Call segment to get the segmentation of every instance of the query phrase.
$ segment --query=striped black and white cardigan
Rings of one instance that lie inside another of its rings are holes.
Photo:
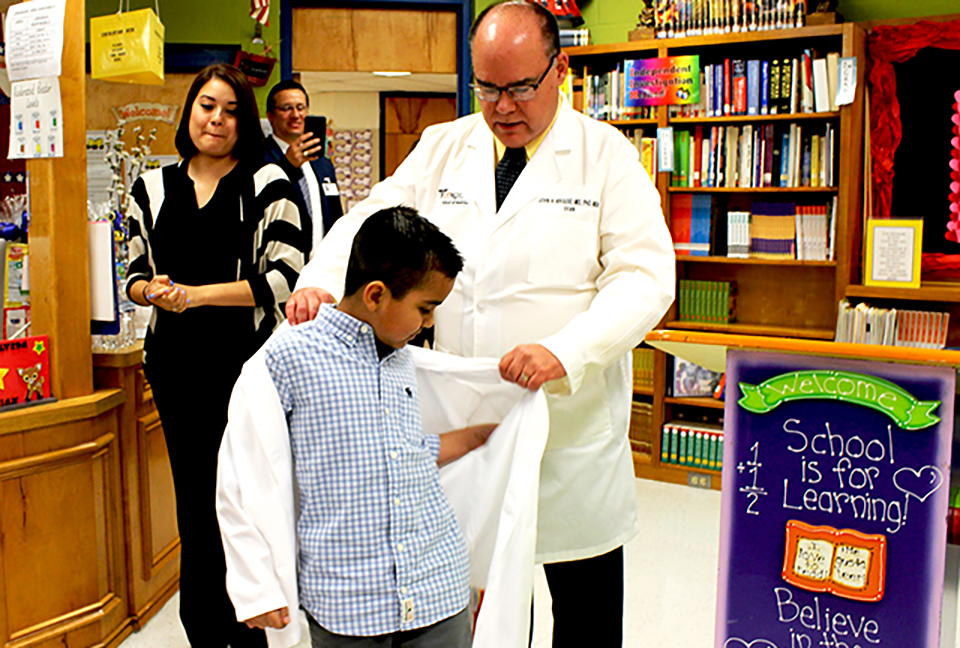
[[[296,203],[294,190],[285,173],[277,165],[268,164],[243,177],[238,197],[238,224],[253,235],[246,257],[237,259],[237,280],[248,280],[254,297],[253,324],[258,344],[263,342],[284,319],[282,307],[294,288],[299,274],[309,255],[312,231],[309,218],[302,218]],[[135,183],[131,192],[133,199],[129,223],[130,233],[128,278],[126,288],[129,297],[132,284],[138,280],[151,280],[156,273],[150,239],[157,217],[161,212],[167,190],[176,187],[192,187],[186,175],[188,161],[144,173]],[[154,311],[150,324],[151,331],[155,328],[156,316]]]

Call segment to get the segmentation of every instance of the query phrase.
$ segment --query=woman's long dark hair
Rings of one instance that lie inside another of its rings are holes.
[[[175,138],[175,145],[181,157],[185,160],[192,158],[198,151],[190,136],[189,125],[193,105],[202,87],[213,78],[220,79],[234,90],[237,100],[235,114],[237,122],[237,141],[232,156],[239,161],[259,166],[263,162],[264,140],[260,123],[259,112],[252,88],[244,74],[236,67],[226,64],[215,64],[206,67],[198,74],[188,92]]]

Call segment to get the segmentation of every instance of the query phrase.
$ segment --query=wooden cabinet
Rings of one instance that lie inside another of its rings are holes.
[[[690,128],[750,124],[756,127],[768,124],[796,123],[808,126],[832,124],[836,134],[835,183],[826,187],[696,187],[670,187],[670,173],[658,173],[654,181],[660,193],[665,216],[669,221],[672,198],[680,193],[711,193],[721,212],[748,209],[752,201],[794,201],[799,204],[836,197],[835,261],[739,259],[722,256],[677,256],[677,279],[727,281],[737,283],[737,321],[726,325],[681,321],[675,302],[659,328],[691,329],[745,335],[833,340],[838,304],[859,275],[861,230],[861,196],[864,68],[864,32],[853,23],[773,31],[751,32],[568,48],[573,72],[580,77],[612,71],[622,60],[699,54],[701,66],[729,59],[762,60],[797,57],[806,48],[857,58],[858,88],[855,101],[832,112],[767,115],[671,118],[666,107],[658,107],[654,118],[610,121],[620,129],[643,129],[645,136],[653,137],[658,127]],[[718,418],[717,402],[667,397],[670,364],[666,355],[658,351],[655,366],[655,381],[652,395],[637,393],[634,398],[653,402],[653,453],[634,453],[637,476],[688,484],[688,472],[710,474],[713,488],[720,488],[720,472],[660,463],[660,433],[663,423],[681,415],[697,420]],[[583,91],[575,86],[574,104],[583,103]]]
[[[127,395],[118,412],[120,423],[120,449],[127,581],[129,586],[128,613],[134,629],[139,629],[177,590],[179,583],[179,543],[173,482],[162,426],[153,401],[152,392],[142,371],[142,344],[119,353],[94,354],[94,383],[99,387],[121,387]]]

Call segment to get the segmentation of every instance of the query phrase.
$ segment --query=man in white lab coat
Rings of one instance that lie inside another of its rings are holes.
[[[548,394],[550,433],[541,466],[537,558],[544,565],[553,600],[554,646],[620,646],[622,641],[623,583],[622,545],[637,533],[635,490],[631,454],[627,436],[632,388],[630,351],[659,320],[674,298],[675,266],[672,244],[655,187],[640,164],[637,151],[619,131],[576,113],[558,91],[570,67],[567,55],[560,51],[556,21],[539,5],[520,2],[495,5],[479,15],[471,34],[475,91],[482,113],[426,129],[417,147],[391,177],[376,186],[369,197],[336,223],[301,276],[297,291],[287,303],[287,316],[293,323],[313,317],[320,302],[339,297],[352,237],[366,217],[385,206],[412,205],[453,239],[466,262],[451,295],[436,312],[436,349],[463,356],[499,358],[502,378],[533,390],[543,386]]]

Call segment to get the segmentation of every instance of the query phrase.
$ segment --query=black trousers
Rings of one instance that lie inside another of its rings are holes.
[[[181,549],[180,594],[180,617],[192,648],[266,648],[265,632],[251,629],[236,620],[235,610],[226,592],[226,565],[215,506],[216,480],[219,446],[225,429],[230,392],[239,372],[206,364],[203,371],[165,371],[162,363],[154,363],[153,367],[145,366],[145,374],[150,383],[163,428],[173,475]]]
[[[619,547],[611,552],[583,560],[547,564],[543,565],[552,601],[553,631],[553,648],[622,648],[624,577],[623,548]]]

